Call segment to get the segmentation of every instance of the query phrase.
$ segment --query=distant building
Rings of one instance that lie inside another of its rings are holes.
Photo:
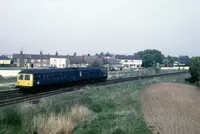
[[[49,67],[50,65],[50,55],[48,54],[42,54],[40,51],[40,54],[23,54],[23,52],[20,52],[20,54],[13,54],[13,63],[18,67]]]
[[[0,66],[3,67],[7,67],[11,65],[11,59],[8,57],[4,55],[3,55],[1,56],[0,57]]]
[[[92,64],[94,62],[98,60],[101,60],[99,56],[85,56],[83,57],[85,61],[85,62],[87,65],[87,66]]]
[[[115,55],[115,58],[121,63],[124,68],[137,68],[141,67],[142,63],[142,60],[139,56],[135,55]]]
[[[189,66],[189,64],[190,60],[188,56],[181,56],[172,64],[175,66]]]
[[[87,67],[88,64],[86,62],[84,58],[84,56],[69,56],[70,63],[70,67]]]
[[[61,56],[57,55],[59,56],[51,56],[50,59],[50,67],[64,68],[67,67],[68,63],[67,65],[67,57],[65,56]]]

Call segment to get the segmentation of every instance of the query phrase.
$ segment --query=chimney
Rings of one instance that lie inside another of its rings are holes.
[[[23,50],[22,51],[21,49],[20,54],[23,55]]]
[[[42,49],[40,52],[40,55],[43,55]]]
[[[55,55],[58,56],[58,53],[57,50]]]

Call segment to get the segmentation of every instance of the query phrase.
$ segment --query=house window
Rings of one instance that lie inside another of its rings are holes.
[[[47,62],[47,60],[43,60],[43,62]]]
[[[34,62],[34,59],[31,59],[31,62]]]
[[[20,59],[18,57],[17,62],[20,62]]]
[[[125,60],[125,62],[128,62],[128,60]]]
[[[40,60],[39,58],[38,62],[42,61]]]
[[[27,62],[27,59],[24,59],[24,62]]]

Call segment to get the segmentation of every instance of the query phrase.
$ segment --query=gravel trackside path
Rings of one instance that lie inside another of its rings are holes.
[[[144,115],[144,117],[147,123],[152,129],[154,133],[155,134],[200,134],[200,92],[198,88],[191,86],[183,84],[171,83],[162,83],[158,84],[154,84],[146,88],[141,91],[141,98],[142,108]]]

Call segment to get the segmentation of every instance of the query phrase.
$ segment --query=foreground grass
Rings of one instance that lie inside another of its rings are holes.
[[[67,107],[64,108],[58,112],[55,112],[52,108],[51,110],[52,104],[51,106],[51,101],[43,100],[38,104],[36,105],[29,104],[31,103],[25,103],[18,105],[13,106],[5,107],[0,110],[0,134],[70,134],[74,128],[78,121],[85,121],[89,119],[92,116],[93,112],[86,107],[84,106],[79,105],[75,105],[71,108],[67,108]]]
[[[132,82],[121,84],[112,85],[103,87],[89,87],[85,90],[81,92],[73,93],[59,97],[58,99],[53,99],[53,103],[56,103],[65,101],[69,105],[79,104],[80,105],[84,105],[95,113],[92,119],[86,122],[79,122],[73,130],[73,133],[78,134],[123,134],[121,133],[128,134],[134,133],[137,134],[151,134],[151,130],[147,126],[145,122],[141,111],[140,100],[140,89],[146,87],[148,83],[143,83],[139,82]]]

